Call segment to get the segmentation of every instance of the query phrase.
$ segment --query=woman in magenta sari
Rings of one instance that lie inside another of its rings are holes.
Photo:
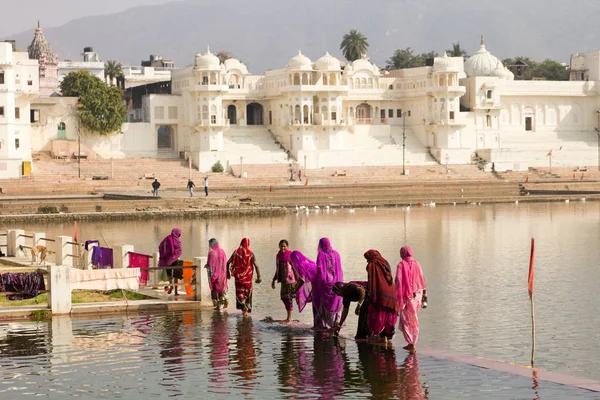
[[[212,301],[216,310],[220,309],[221,307],[226,308],[228,307],[228,301],[226,295],[228,287],[227,272],[227,266],[226,268],[227,259],[226,255],[216,239],[212,238],[209,242],[210,249],[208,253],[206,269],[207,268]]]
[[[333,292],[333,285],[337,282],[343,280],[343,275],[340,256],[337,251],[332,249],[329,239],[323,237],[319,243],[319,251],[316,264],[297,251],[292,252],[290,260],[299,277],[297,301],[301,312],[308,301],[313,303],[313,316],[314,328],[320,330],[333,328],[339,319],[342,308],[342,299]]]
[[[180,238],[181,234],[181,228],[174,228],[170,235],[166,236],[160,244],[159,247],[159,267],[169,267],[174,265],[182,254],[182,246]],[[172,293],[174,288],[176,297],[178,294],[178,279],[183,279],[183,269],[174,270],[169,268],[166,270],[170,286],[164,288],[168,290],[168,294]],[[173,277],[174,279],[174,287],[173,284]]]
[[[368,322],[369,331],[372,336],[379,336],[387,343],[388,340],[392,339],[395,332],[395,325],[398,319],[398,304],[390,265],[381,255],[378,251],[372,249],[363,254],[368,262],[366,269],[368,273],[368,289],[369,299]]]
[[[401,262],[398,264],[395,281],[395,287],[400,313],[400,328],[408,345],[403,348],[413,352],[418,339],[419,331],[419,323],[417,315],[418,311],[421,307],[423,302],[427,302],[426,288],[421,266],[412,256],[412,250],[409,246],[405,246],[400,249]]]

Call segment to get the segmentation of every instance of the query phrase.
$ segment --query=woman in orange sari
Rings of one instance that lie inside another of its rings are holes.
[[[256,261],[254,253],[249,249],[250,241],[247,237],[241,240],[239,248],[234,251],[227,263],[227,276],[229,280],[233,276],[235,281],[236,297],[236,308],[242,310],[244,316],[246,316],[252,311],[252,293],[253,289],[252,285],[253,273],[255,268],[257,274],[256,283],[261,283],[261,275],[259,267]]]

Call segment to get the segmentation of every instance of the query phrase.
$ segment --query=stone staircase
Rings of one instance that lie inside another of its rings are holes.
[[[271,132],[265,127],[260,126],[256,127],[236,127],[229,128],[223,135],[223,150],[220,155],[220,160],[223,165],[232,165],[239,164],[240,157],[244,157],[244,163],[253,164],[275,164],[288,162],[288,154],[279,143],[277,143]]]

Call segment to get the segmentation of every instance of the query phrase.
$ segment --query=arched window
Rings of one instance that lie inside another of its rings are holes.
[[[208,110],[208,106],[207,105],[203,105],[202,108],[202,118],[203,122],[208,120],[209,118]]]
[[[321,114],[323,115],[323,119],[326,120],[327,120],[328,116],[328,110],[327,106],[323,105],[321,108]]]
[[[60,139],[66,139],[66,125],[64,122],[60,122],[57,127],[57,138]]]
[[[300,84],[300,77],[298,73],[297,73],[295,74],[294,75],[294,79],[293,84],[297,86],[301,85]]]
[[[487,90],[487,91],[486,95],[487,99],[492,99],[493,95],[493,91],[491,90]]]
[[[368,83],[368,87],[369,89],[373,89],[373,78],[369,78]]]
[[[308,124],[310,123],[309,116],[310,116],[309,107],[308,105],[304,105],[303,108],[304,124]]]
[[[212,105],[211,108],[211,113],[210,117],[211,121],[211,124],[216,124],[217,122],[217,109],[215,105]]]
[[[295,108],[295,116],[294,114],[295,123],[300,123],[302,118],[301,115],[301,110],[300,105],[296,105]]]
[[[394,88],[394,87],[391,83],[388,87],[389,90],[393,90]]]
[[[322,76],[322,83],[325,87],[326,86],[328,85],[328,81],[327,74],[324,73]]]
[[[334,73],[333,72],[330,76],[330,85],[336,85],[337,83],[336,74]]]
[[[308,85],[309,83],[308,79],[308,75],[306,74],[302,74],[302,85]]]

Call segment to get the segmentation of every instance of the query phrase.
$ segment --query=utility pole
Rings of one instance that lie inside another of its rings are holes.
[[[404,175],[406,175],[405,167],[405,163],[406,143],[405,145],[406,139],[406,119],[407,113],[406,111],[402,113],[403,123],[403,130],[402,134],[403,138],[402,144],[403,148],[403,154],[402,173]]]
[[[77,112],[78,118],[78,176],[80,180],[81,178],[81,139],[80,122],[80,118],[79,111]]]

